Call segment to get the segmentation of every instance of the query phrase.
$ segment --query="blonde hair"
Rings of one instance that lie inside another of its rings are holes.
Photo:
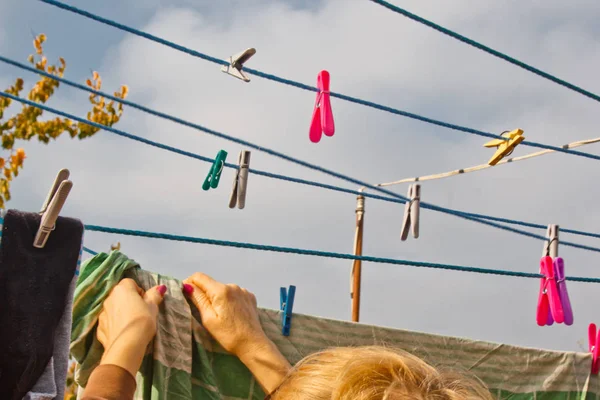
[[[419,358],[404,351],[377,346],[343,347],[329,349],[310,355],[299,362],[290,372],[279,387],[269,396],[273,400],[397,400],[401,399],[428,400],[465,400],[494,399],[486,387],[480,380],[455,373],[439,371]]]

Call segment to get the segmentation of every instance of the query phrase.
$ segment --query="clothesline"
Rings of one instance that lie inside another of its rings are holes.
[[[132,135],[114,128],[92,122],[52,108],[42,104],[33,102],[7,93],[0,92],[0,96],[5,97],[60,115],[69,119],[90,125],[116,134],[125,137],[168,150],[177,150],[176,152],[180,154],[207,161],[207,157],[198,156],[188,152]],[[547,239],[543,236],[539,235],[495,223],[482,220],[476,214],[466,213],[437,206],[427,203],[421,201],[421,207],[454,215],[470,220],[495,227],[503,230],[544,241]],[[600,252],[600,248],[593,247],[565,241],[560,241],[563,245],[595,252]],[[374,189],[378,188],[360,181],[355,180],[333,172],[333,176],[339,177],[342,179],[365,185]],[[391,191],[379,189],[379,190],[399,198],[404,204],[408,199]],[[492,217],[488,219],[499,220],[503,220],[502,218]],[[329,171],[320,167],[316,167],[320,170]],[[227,165],[231,167],[236,168],[236,166]],[[254,148],[263,149],[257,146]],[[312,167],[312,164],[305,164]]]
[[[85,17],[144,38],[196,57],[221,65],[229,65],[229,62],[207,55],[142,31],[99,16],[58,1],[52,0],[39,0],[43,2],[80,15]],[[496,134],[490,133],[437,120],[357,98],[334,92],[330,92],[330,96],[365,106],[377,109],[435,125],[479,136],[504,140],[508,138]],[[312,86],[256,70],[248,67],[244,67],[245,72],[264,78],[305,90],[314,91],[319,90]],[[596,160],[600,160],[600,156],[596,155],[530,141],[523,141],[521,145],[546,149],[592,159]],[[128,103],[121,101],[124,105]]]
[[[554,153],[554,150],[543,150],[534,152],[521,156],[503,159],[494,165],[487,164],[482,164],[465,168],[458,169],[446,172],[422,176],[406,178],[390,182],[380,183],[376,186],[385,187],[412,182],[419,182],[442,179],[450,177],[478,171],[509,163],[512,163],[548,154]],[[562,146],[564,148],[574,148],[596,143],[600,142],[600,138],[593,138],[569,143]]]
[[[428,20],[390,3],[384,0],[368,0],[393,11],[451,37],[476,48],[510,63],[560,85],[592,99],[596,101],[600,101],[600,96],[586,90],[557,77],[525,63],[512,57],[473,40]]]
[[[0,96],[5,97],[60,115],[69,119],[90,125],[109,132],[154,146],[204,161],[213,161],[215,160],[200,156],[162,144],[138,137],[117,129],[86,120],[39,103],[34,102],[6,93],[0,92]],[[466,213],[437,206],[427,203],[421,201],[421,207],[458,216],[465,219],[470,220],[495,227],[503,230],[544,241],[547,239],[543,236],[539,235],[479,219],[484,217],[474,213]],[[600,248],[564,241],[560,241],[563,245],[595,252],[600,252]],[[365,185],[374,189],[378,188],[337,173],[331,173],[335,176],[345,180]],[[390,194],[398,198],[400,203],[405,203],[408,199],[391,191],[379,189],[385,193]],[[506,219],[495,217],[485,217],[489,220],[503,221]],[[299,183],[303,183],[308,184],[308,181],[304,181],[297,179],[293,179]],[[228,163],[227,167],[236,168],[238,167]],[[515,221],[514,223],[525,225],[526,223]],[[321,170],[329,172],[329,171],[320,167],[315,167]],[[317,184],[316,186],[327,187],[323,184]],[[265,150],[255,145],[252,145],[261,150]],[[595,234],[586,234],[586,236],[591,236]],[[275,177],[275,175],[269,173],[270,176]],[[312,167],[312,164],[305,164]],[[262,174],[268,176],[266,172]],[[334,188],[328,184],[329,188]],[[387,198],[380,197],[382,200]]]
[[[342,175],[280,153],[222,133],[211,130],[199,125],[146,107],[91,88],[48,73],[10,59],[0,56],[0,61],[53,79],[79,89],[105,97],[167,120],[211,134],[267,153],[286,160],[333,176],[360,185],[385,193],[399,199],[397,202],[403,203],[407,201],[406,197]],[[492,226],[504,230],[545,241],[543,236],[480,220],[485,219],[536,228],[545,228],[545,226],[478,214],[463,212],[433,205],[425,202],[421,202],[422,207],[446,213]],[[195,155],[161,144],[137,137],[119,130],[85,120],[64,112],[5,93],[1,93],[1,95],[66,117],[122,136],[161,148],[199,159],[212,162],[209,158]],[[261,175],[282,179],[332,189],[331,185],[326,185],[264,172]],[[586,250],[599,251],[591,247],[563,241],[566,245]],[[594,237],[600,237],[600,235],[578,232],[571,229],[571,233]],[[368,197],[376,197],[372,195],[363,194]],[[349,192],[345,188],[340,191]],[[378,196],[378,198],[384,200],[385,198]],[[355,191],[351,193],[361,194]],[[236,168],[237,166],[227,165]]]
[[[366,256],[306,249],[239,242],[187,236],[163,233],[107,227],[95,225],[85,225],[85,230],[100,232],[133,236],[187,242],[248,249],[274,252],[298,254],[340,259],[359,260],[368,262],[410,266],[476,273],[528,278],[540,278],[545,277],[540,274],[503,270],[446,264]],[[593,283],[600,283],[600,278],[578,277],[570,276],[565,279],[574,282]],[[85,248],[88,252],[91,250]]]

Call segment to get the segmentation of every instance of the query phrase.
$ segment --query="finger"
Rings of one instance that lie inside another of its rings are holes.
[[[211,277],[203,273],[198,272],[193,275],[184,281],[187,283],[191,283],[200,289],[210,298],[211,298],[222,290],[223,290],[224,286],[223,284],[215,280]]]
[[[196,286],[190,296],[193,303],[198,309],[203,323],[208,319],[216,317],[216,313],[209,298],[205,292],[200,288]]]
[[[143,291],[137,284],[134,280],[129,278],[125,278],[120,281],[117,286],[126,289],[130,290],[134,290],[143,295]]]
[[[147,304],[152,304],[157,306],[161,304],[164,298],[165,292],[166,294],[167,289],[165,285],[160,285],[152,288],[147,291],[144,295],[144,299]]]

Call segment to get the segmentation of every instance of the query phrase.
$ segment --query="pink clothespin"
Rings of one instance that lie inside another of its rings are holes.
[[[572,325],[574,320],[573,315],[572,309],[569,297],[567,290],[565,279],[564,266],[564,260],[560,257],[554,258],[554,269],[558,291],[559,296],[563,312],[564,320],[565,325]]]
[[[592,354],[592,359],[591,374],[597,375],[599,371],[600,364],[599,360],[600,340],[600,332],[597,332],[596,324],[592,323],[589,326],[588,330],[589,346],[589,350]]]
[[[537,310],[536,319],[539,326],[551,325],[553,320],[559,323],[564,323],[564,315],[555,279],[553,261],[552,257],[548,256],[543,256],[540,261],[540,272],[543,276],[540,282],[540,287]]]
[[[321,139],[323,132],[327,136],[333,136],[335,131],[334,123],[330,99],[330,76],[328,71],[324,70],[318,74],[317,87],[319,91],[317,95],[310,128],[309,135],[311,142],[318,143]]]

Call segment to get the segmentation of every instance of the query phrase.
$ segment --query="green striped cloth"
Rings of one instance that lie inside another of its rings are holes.
[[[262,399],[264,394],[250,373],[238,359],[224,351],[201,326],[195,308],[189,306],[181,291],[181,281],[142,270],[137,263],[116,250],[109,254],[102,253],[83,263],[75,294],[71,351],[79,365],[75,380],[84,388],[91,372],[99,363],[103,350],[95,335],[96,325],[103,301],[121,278],[130,277],[145,289],[164,283],[169,288],[159,316],[159,327],[155,340],[149,346],[141,369],[136,378],[138,386],[135,399],[234,399]],[[293,364],[308,354],[328,347],[382,344],[402,348],[424,359],[432,365],[472,372],[486,382],[497,399],[598,399],[600,393],[599,376],[590,376],[591,354],[583,353],[547,351],[364,325],[300,315],[294,315],[290,337],[281,336],[281,312],[260,309],[260,317],[263,328],[287,359]]]

